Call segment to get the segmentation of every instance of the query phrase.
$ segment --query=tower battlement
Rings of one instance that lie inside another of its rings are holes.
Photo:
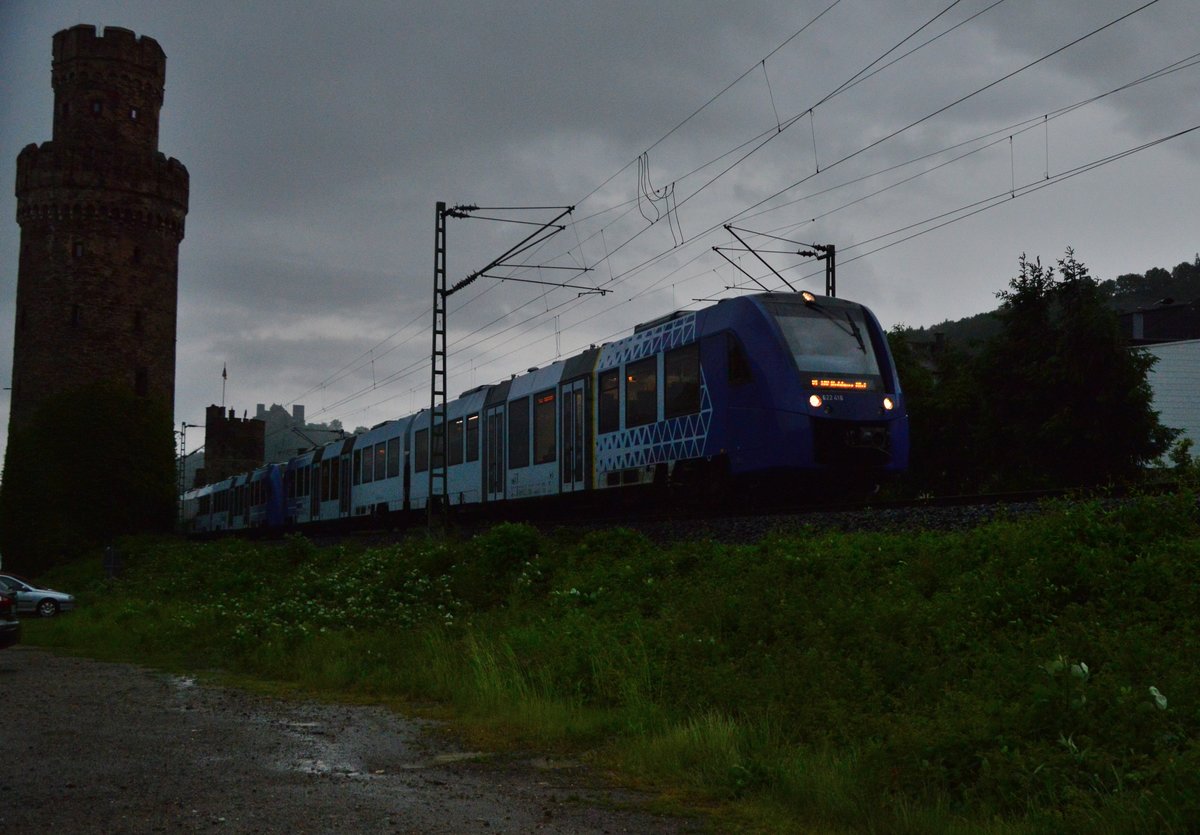
[[[19,154],[17,160],[16,193],[18,197],[18,221],[23,209],[38,204],[61,202],[62,189],[70,189],[73,198],[87,202],[111,202],[115,197],[124,202],[139,198],[153,198],[160,202],[157,209],[182,218],[187,212],[190,178],[187,168],[177,159],[158,152],[133,156],[97,153],[93,148],[47,142],[40,144],[29,144]],[[114,182],[122,185],[119,193],[112,190]]]
[[[98,37],[93,26],[79,25],[59,32],[54,37],[52,83],[55,95],[53,139],[113,150],[157,150],[159,113],[163,103],[166,56],[156,40],[116,27],[109,27]]]
[[[105,27],[102,35],[97,35],[95,25],[80,24],[56,33],[53,37],[53,59],[56,64],[79,59],[96,59],[119,62],[138,67],[161,78],[165,78],[166,55],[156,40],[147,36],[138,36],[130,30],[113,26]]]

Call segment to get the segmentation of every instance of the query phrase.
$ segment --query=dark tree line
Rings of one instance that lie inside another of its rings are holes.
[[[33,575],[126,534],[172,530],[176,512],[176,475],[171,417],[165,407],[127,391],[99,385],[46,400],[29,426],[10,435],[0,493],[0,548],[6,569]]]
[[[998,333],[970,350],[948,345],[923,358],[911,329],[897,328],[889,334],[908,402],[912,435],[912,463],[907,485],[914,491],[964,492],[1104,485],[1133,478],[1142,466],[1165,454],[1175,433],[1159,424],[1146,377],[1155,359],[1127,347],[1110,304],[1112,282],[1098,283],[1069,248],[1055,268],[1021,256],[1018,273],[999,294]]]

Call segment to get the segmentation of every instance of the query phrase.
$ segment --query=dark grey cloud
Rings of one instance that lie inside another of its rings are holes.
[[[238,409],[298,399],[320,418],[367,425],[425,403],[435,201],[579,206],[568,229],[529,257],[528,263],[595,266],[574,280],[613,289],[608,297],[482,280],[452,300],[452,389],[487,382],[628,330],[634,323],[718,293],[739,276],[708,250],[729,236],[701,233],[805,177],[743,221],[750,228],[840,246],[840,293],[871,303],[886,323],[929,324],[991,306],[1022,251],[1052,259],[1070,244],[1102,278],[1188,258],[1195,252],[1197,139],[1178,141],[859,260],[852,258],[901,237],[882,234],[1199,122],[1195,68],[1113,97],[867,200],[867,196],[947,157],[830,190],[834,186],[1105,91],[1195,51],[1193,3],[1163,0],[1127,21],[837,166],[832,163],[1140,5],[1132,0],[1006,1],[964,26],[789,123],[950,3],[940,0],[845,0],[760,65],[762,59],[828,5],[828,1],[664,4],[637,2],[243,3],[167,4],[145,0],[19,0],[0,5],[0,150],[13,166],[20,146],[50,139],[50,37],[75,22],[122,26],[158,39],[169,57],[160,149],[188,165],[192,186],[187,235],[181,247],[177,420],[200,421],[204,405],[220,398],[222,364],[229,363],[228,403]],[[515,241],[521,230],[477,220],[454,220],[449,229],[451,279],[477,268]],[[0,352],[10,352],[18,231],[12,220],[0,225]],[[674,189],[677,211],[650,227],[657,207],[637,202],[637,155],[645,149],[653,186]],[[895,55],[984,9],[991,0],[964,0]],[[660,138],[745,71],[747,76],[660,143]],[[715,181],[756,136],[769,143]],[[0,215],[14,218],[12,189],[0,191]]]

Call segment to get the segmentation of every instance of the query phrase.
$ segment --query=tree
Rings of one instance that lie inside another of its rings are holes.
[[[1058,263],[1058,271],[1021,256],[1018,274],[1000,294],[1002,331],[981,354],[978,378],[989,406],[981,416],[989,443],[979,454],[989,465],[991,487],[1025,487],[1095,485],[1128,477],[1167,450],[1174,432],[1159,425],[1146,376],[1155,359],[1127,347],[1102,291],[1070,248]]]
[[[29,426],[10,434],[0,495],[0,553],[4,554],[6,568],[34,574],[124,534],[171,530],[176,514],[176,478],[171,417],[156,401],[136,397],[128,391],[98,385],[46,400]]]
[[[903,390],[910,423],[910,469],[905,482],[910,493],[953,493],[973,490],[980,480],[979,459],[970,452],[981,445],[978,417],[981,409],[980,390],[974,379],[972,356],[944,342],[934,344],[928,352],[921,351],[918,331],[898,325],[887,334]]]

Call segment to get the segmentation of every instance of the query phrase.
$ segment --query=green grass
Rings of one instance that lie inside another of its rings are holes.
[[[51,584],[78,592],[82,607],[70,617],[28,624],[27,641],[79,653],[183,670],[214,670],[337,698],[430,706],[487,743],[573,753],[682,805],[705,808],[728,828],[747,831],[918,833],[1186,832],[1200,816],[1200,529],[1194,495],[1146,498],[1111,510],[1100,504],[1050,506],[1041,515],[954,533],[839,534],[809,530],[738,547],[698,541],[663,548],[628,530],[549,538],[526,526],[505,525],[470,540],[416,538],[389,548],[316,548],[298,537],[279,544],[134,539],[122,545],[127,570],[118,581],[101,578],[98,557],[58,569]]]

